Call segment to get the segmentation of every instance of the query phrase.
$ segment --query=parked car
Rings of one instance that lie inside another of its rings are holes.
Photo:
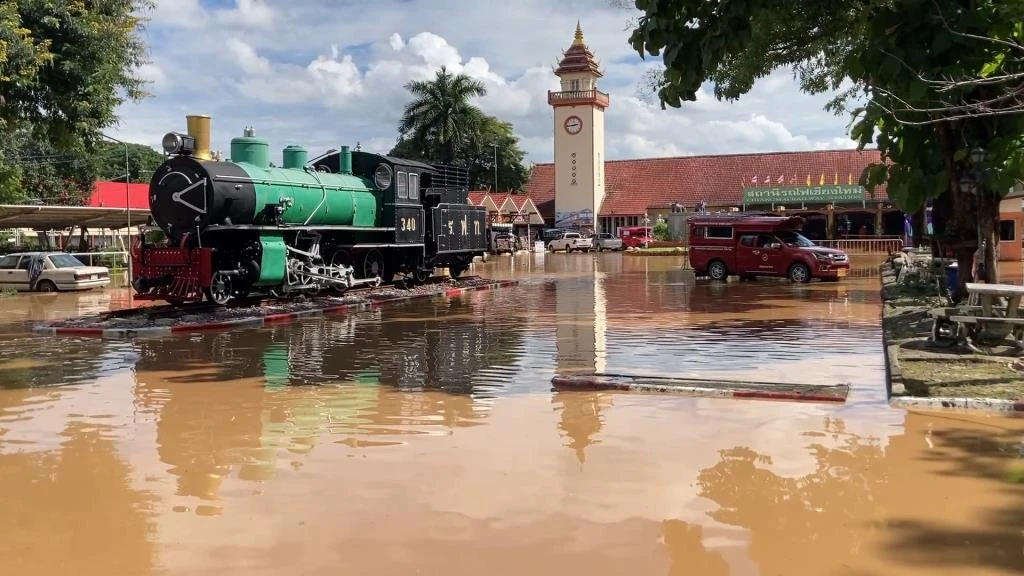
[[[624,248],[622,239],[616,237],[609,233],[599,233],[593,237],[593,246],[597,251],[612,250],[621,250]]]
[[[696,217],[690,220],[689,260],[698,275],[706,275],[715,280],[724,280],[730,275],[751,278],[758,276],[786,277],[795,282],[809,282],[815,278],[827,281],[836,281],[848,275],[850,267],[849,258],[843,251],[821,247],[798,233],[804,221],[801,217],[749,216],[718,216]]]
[[[568,253],[574,251],[589,251],[594,247],[591,238],[586,238],[577,232],[564,232],[559,236],[547,243],[547,247],[549,251],[556,251],[563,250]]]
[[[567,230],[556,228],[550,228],[543,231],[542,239],[545,244],[553,240],[562,236]]]
[[[59,252],[22,252],[0,257],[0,288],[27,291],[33,290],[45,292],[52,292],[60,290],[87,290],[106,286],[110,284],[109,269],[101,266],[87,266],[70,254]],[[39,274],[34,283],[30,282],[34,261],[40,264]]]
[[[510,232],[500,231],[492,232],[489,250],[494,254],[511,253],[515,253],[519,248],[519,238]]]

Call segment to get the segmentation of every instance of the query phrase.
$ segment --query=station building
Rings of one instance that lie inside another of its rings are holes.
[[[600,90],[597,82],[603,75],[593,52],[587,46],[579,24],[572,42],[554,71],[561,81],[560,90],[547,93],[548,104],[553,108],[554,162],[534,165],[525,195],[536,211],[536,217],[519,211],[512,216],[543,222],[543,226],[615,233],[619,227],[653,224],[657,218],[675,210],[689,212],[702,208],[708,211],[768,211],[807,217],[806,235],[814,239],[853,237],[903,236],[905,215],[889,202],[884,185],[871,194],[857,184],[863,169],[881,158],[877,150],[834,150],[634,159],[607,161],[605,154],[605,114],[611,106],[610,95]],[[474,203],[492,205],[495,221],[507,221],[509,215],[500,208],[510,202],[520,205],[522,195],[473,194]]]

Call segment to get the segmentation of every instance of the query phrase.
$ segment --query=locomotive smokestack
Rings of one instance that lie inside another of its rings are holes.
[[[210,148],[211,134],[211,117],[208,115],[187,115],[187,133],[194,139],[196,148],[193,154],[194,157],[206,160],[213,159]]]
[[[349,146],[341,146],[341,150],[339,156],[339,173],[344,174],[352,174],[352,155]]]

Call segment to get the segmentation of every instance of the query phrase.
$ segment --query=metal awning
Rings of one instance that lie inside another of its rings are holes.
[[[0,229],[25,228],[47,230],[63,229],[81,225],[91,228],[119,229],[128,226],[129,215],[124,208],[106,207],[58,206],[34,205],[0,205]],[[130,209],[130,222],[132,226],[144,225],[150,217],[150,209],[134,209]]]

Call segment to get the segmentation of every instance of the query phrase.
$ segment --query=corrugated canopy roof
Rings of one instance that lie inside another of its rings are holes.
[[[127,227],[129,215],[124,208],[29,205],[0,205],[0,230],[5,228],[60,229],[83,225],[89,228],[107,228],[114,229]],[[130,212],[131,225],[143,225],[149,220],[150,210],[133,208]]]

